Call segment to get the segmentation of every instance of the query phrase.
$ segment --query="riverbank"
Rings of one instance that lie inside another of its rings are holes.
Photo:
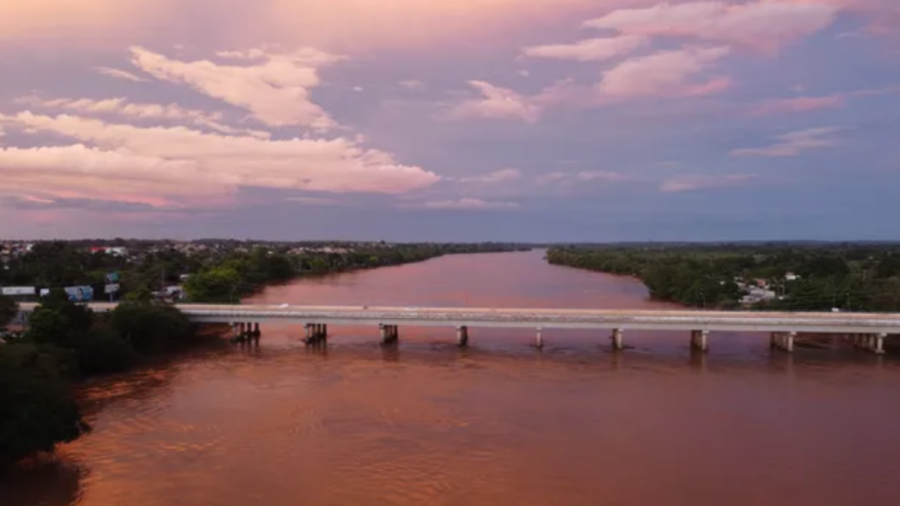
[[[712,309],[744,309],[810,311],[900,312],[900,245],[849,244],[801,245],[782,244],[726,245],[683,245],[585,246],[555,247],[548,250],[547,261],[552,264],[606,273],[634,276],[647,286],[653,299],[694,307]]]
[[[294,280],[415,263],[448,255],[524,251],[530,248],[516,245],[493,243],[455,244],[382,244],[378,243],[348,248],[336,248],[308,250],[304,249],[282,252],[260,249],[249,252],[238,251],[206,263],[198,272],[190,274],[184,286],[188,300],[192,302],[221,303],[237,303],[241,298],[258,293],[267,287],[287,283]]]
[[[0,287],[19,287],[18,301],[35,301],[40,290],[82,286],[84,294],[93,291],[93,300],[107,300],[106,288],[110,284],[116,300],[148,301],[154,298],[170,298],[188,288],[193,299],[199,302],[236,302],[243,296],[257,292],[266,286],[305,276],[314,276],[417,262],[449,254],[528,250],[528,245],[504,243],[404,243],[368,242],[282,242],[211,240],[185,242],[116,240],[112,241],[49,241],[33,243],[4,258],[0,276]]]

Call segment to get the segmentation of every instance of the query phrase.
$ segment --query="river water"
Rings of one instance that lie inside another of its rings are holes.
[[[524,330],[470,329],[470,348],[456,348],[453,329],[401,328],[398,348],[381,348],[375,327],[332,327],[327,349],[305,349],[299,327],[266,325],[259,347],[217,346],[129,375],[95,381],[86,387],[84,404],[95,432],[42,460],[0,479],[0,505],[9,506],[336,505],[565,505],[569,506],[684,505],[900,505],[900,369],[895,361],[845,349],[800,349],[792,356],[769,352],[767,335],[712,334],[708,356],[692,354],[682,333],[626,333],[626,352],[611,353],[606,332],[546,331],[543,351],[529,347],[535,336]],[[547,265],[541,251],[444,257],[417,264],[273,286],[252,300],[257,303],[526,307],[665,307],[646,301],[646,289],[635,280]]]

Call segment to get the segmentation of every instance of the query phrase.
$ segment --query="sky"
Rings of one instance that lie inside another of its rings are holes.
[[[0,0],[0,238],[38,239],[96,237],[192,238],[222,237],[271,240],[534,241],[898,240],[900,231],[900,3],[894,0],[237,0]]]

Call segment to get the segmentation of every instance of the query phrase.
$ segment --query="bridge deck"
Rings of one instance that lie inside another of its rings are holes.
[[[232,305],[200,304],[179,304],[178,308],[196,322],[263,322],[439,326],[457,325],[476,327],[607,328],[656,330],[691,330],[844,333],[875,333],[900,334],[900,314],[767,312],[730,311],[598,309],[504,308],[454,308],[358,306]],[[93,303],[89,306],[98,311],[109,311],[117,305],[108,303]],[[26,312],[33,310],[34,304],[22,304],[21,309]]]

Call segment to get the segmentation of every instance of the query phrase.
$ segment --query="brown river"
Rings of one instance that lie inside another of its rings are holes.
[[[607,332],[544,331],[545,349],[531,348],[534,337],[530,331],[471,328],[469,349],[455,347],[454,330],[401,327],[397,348],[380,347],[377,328],[332,326],[326,349],[306,349],[301,341],[302,327],[265,325],[259,346],[225,345],[205,348],[133,374],[97,380],[86,386],[84,405],[95,431],[50,457],[0,478],[0,506],[98,506],[493,505],[628,506],[632,505],[791,506],[900,505],[900,368],[897,361],[844,348],[799,349],[793,356],[769,351],[767,335],[711,334],[709,355],[691,354],[688,334],[656,332],[626,334],[627,351],[611,353]],[[635,280],[547,265],[535,251],[445,257],[417,264],[297,282],[269,289],[252,299],[256,303],[440,306],[634,308],[664,306],[646,301],[647,290]]]

